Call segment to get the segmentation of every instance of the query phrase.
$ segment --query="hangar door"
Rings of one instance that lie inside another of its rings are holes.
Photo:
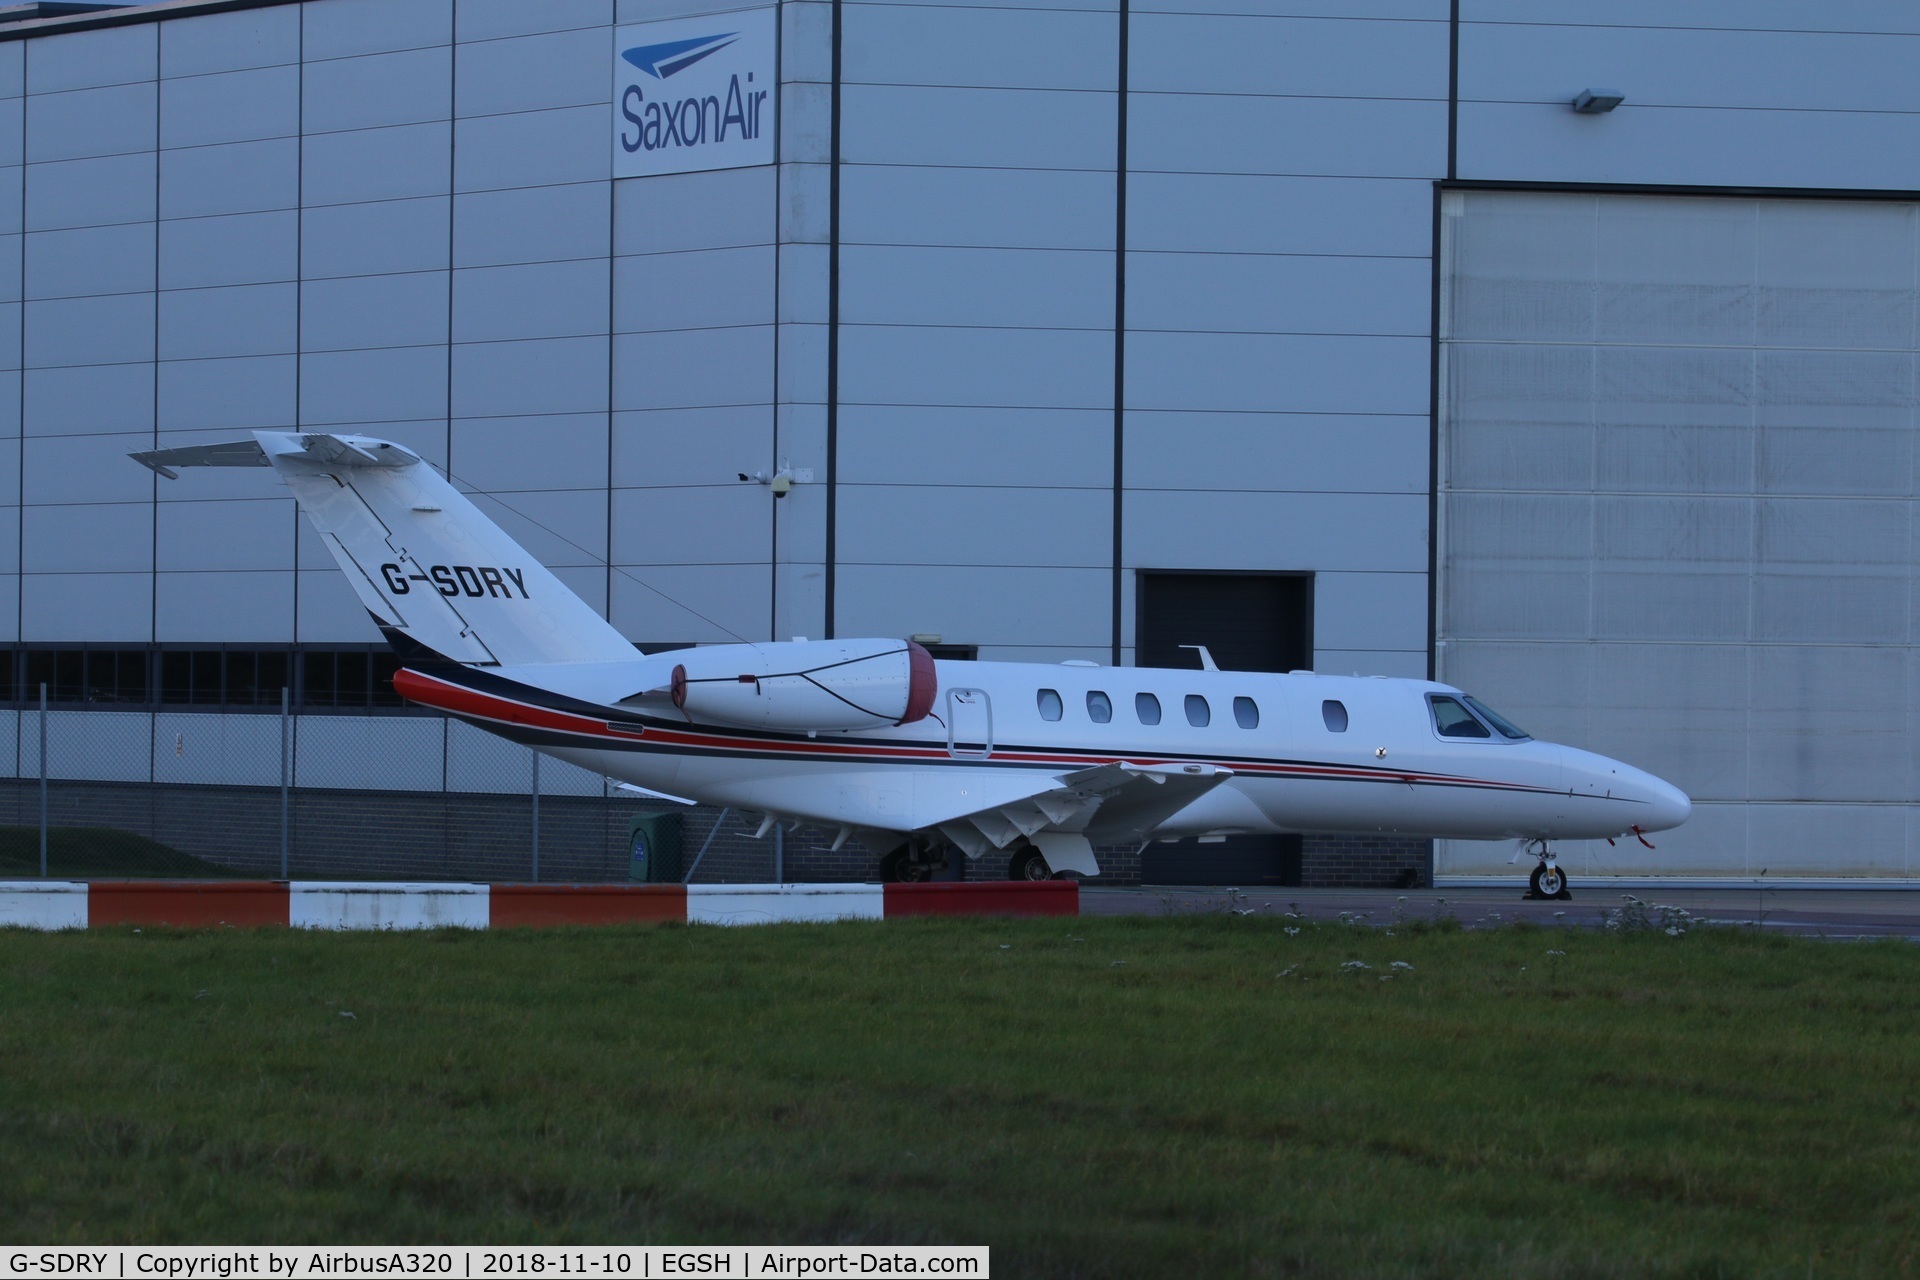
[[[1139,666],[1199,669],[1197,651],[1182,646],[1204,645],[1222,670],[1285,671],[1312,667],[1312,576],[1303,574],[1140,572],[1137,579],[1137,651]],[[1302,877],[1303,843],[1301,835],[1235,835],[1202,843],[1193,839],[1147,845],[1141,854],[1141,880],[1147,884],[1300,885]]]
[[[1647,850],[1632,841],[1567,846],[1563,861],[1574,875],[1913,877],[1920,874],[1920,792],[1916,787],[1916,468],[1916,291],[1920,214],[1912,203],[1508,192],[1447,192],[1443,201],[1437,650],[1439,677],[1470,689],[1538,734],[1623,758],[1668,778],[1695,798],[1694,818]],[[1446,841],[1435,851],[1438,875],[1509,874],[1509,847]]]

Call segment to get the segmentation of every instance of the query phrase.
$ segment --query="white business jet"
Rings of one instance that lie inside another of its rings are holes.
[[[1008,850],[1014,878],[1099,874],[1093,846],[1256,833],[1335,832],[1521,841],[1537,860],[1529,890],[1540,897],[1567,893],[1550,841],[1644,835],[1681,824],[1692,808],[1687,796],[1661,779],[1613,759],[1538,740],[1459,689],[1421,680],[1219,671],[1202,650],[1203,670],[938,661],[912,641],[870,639],[724,644],[645,656],[416,455],[394,443],[354,435],[257,431],[248,440],[132,454],[167,479],[183,466],[273,466],[404,663],[393,684],[405,698],[648,792],[746,811],[764,836],[778,824],[821,828],[837,847],[854,838],[880,854],[885,879],[927,879],[956,850],[970,858]]]

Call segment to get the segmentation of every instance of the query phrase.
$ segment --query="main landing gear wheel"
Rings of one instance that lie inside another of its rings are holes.
[[[1530,874],[1528,897],[1536,899],[1569,900],[1571,895],[1564,872],[1555,863],[1542,860]]]
[[[1043,855],[1035,848],[1028,846],[1015,855],[1009,864],[1009,878],[1018,881],[1044,881],[1052,878],[1052,872]]]
[[[880,879],[887,883],[918,883],[930,880],[934,870],[932,863],[926,860],[912,857],[909,849],[902,848],[893,851],[882,858],[880,866]]]

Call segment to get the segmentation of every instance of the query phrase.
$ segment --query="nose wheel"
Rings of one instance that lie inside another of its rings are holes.
[[[1571,900],[1571,895],[1565,873],[1558,867],[1554,854],[1540,841],[1533,851],[1539,860],[1529,878],[1529,888],[1524,898],[1535,900]]]

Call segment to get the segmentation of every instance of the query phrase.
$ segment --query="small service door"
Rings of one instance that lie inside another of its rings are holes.
[[[947,710],[948,748],[950,755],[956,758],[983,759],[991,755],[993,744],[992,710],[989,697],[985,690],[966,688],[950,688],[947,692]]]

